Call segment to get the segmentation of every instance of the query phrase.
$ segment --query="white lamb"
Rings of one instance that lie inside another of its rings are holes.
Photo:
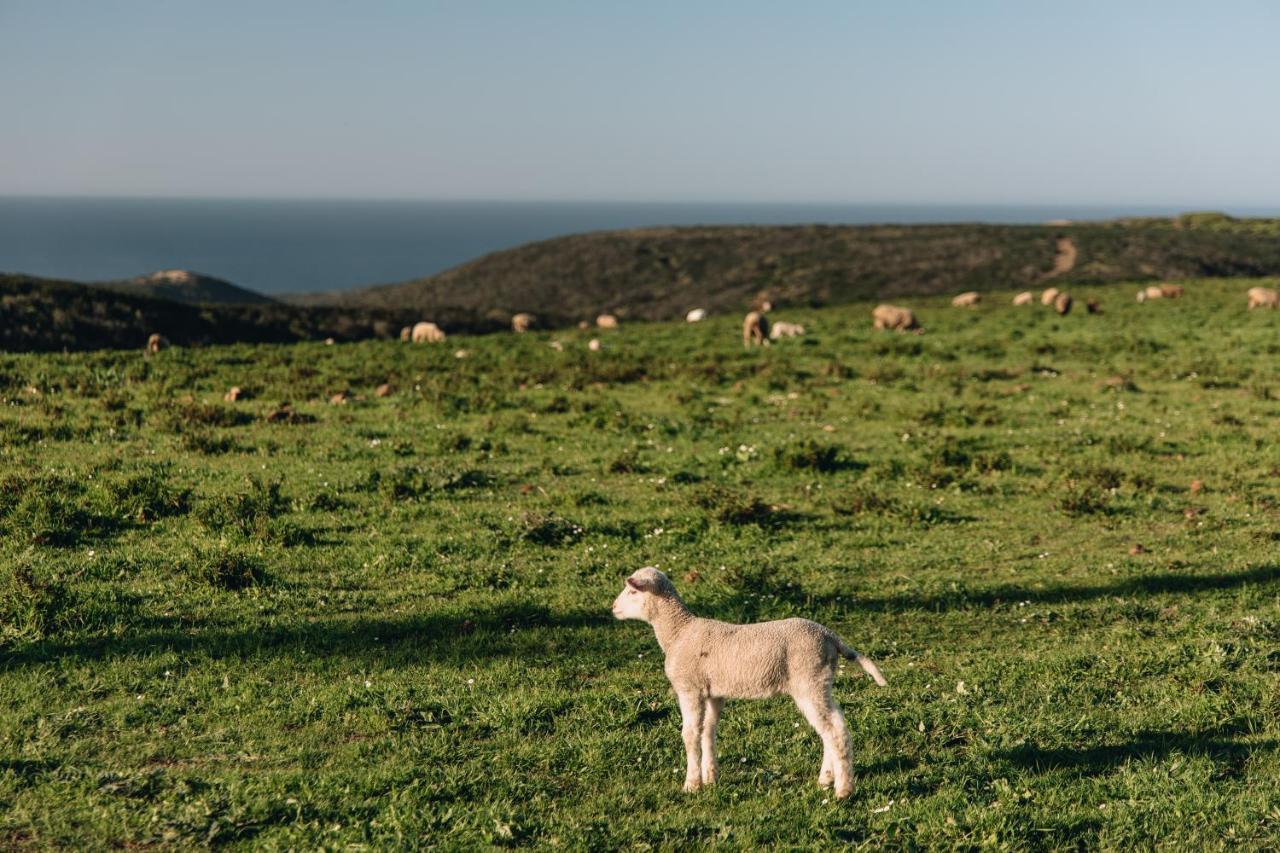
[[[682,732],[687,758],[685,791],[693,791],[716,782],[715,738],[722,706],[725,698],[764,698],[788,693],[823,741],[823,759],[818,781],[823,788],[834,784],[836,798],[849,797],[853,786],[850,753],[851,739],[840,707],[831,696],[831,685],[841,656],[855,660],[879,686],[887,685],[876,664],[845,644],[831,629],[809,620],[795,618],[748,625],[731,624],[694,616],[685,606],[668,577],[654,567],[644,567],[632,574],[611,608],[618,620],[637,619],[651,624],[665,656],[665,671],[677,695],[683,719]]]

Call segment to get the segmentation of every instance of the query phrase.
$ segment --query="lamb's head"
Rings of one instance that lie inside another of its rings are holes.
[[[612,606],[613,615],[620,620],[635,619],[651,622],[658,609],[667,601],[679,601],[674,585],[664,573],[653,567],[645,567],[638,570],[626,579],[624,588],[615,600]]]

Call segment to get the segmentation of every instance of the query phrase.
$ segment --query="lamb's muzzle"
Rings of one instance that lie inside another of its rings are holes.
[[[880,687],[887,684],[877,665],[843,642],[831,629],[806,619],[788,619],[749,625],[736,625],[694,616],[682,602],[669,578],[654,567],[645,567],[632,574],[611,607],[616,619],[640,619],[652,625],[666,659],[664,669],[678,697],[683,719],[682,731],[687,757],[685,789],[691,791],[716,781],[715,734],[723,701],[728,698],[762,698],[788,693],[822,739],[824,748],[819,785],[834,785],[837,798],[847,797],[852,791],[849,733],[840,707],[831,696],[831,685],[841,656],[855,660]]]

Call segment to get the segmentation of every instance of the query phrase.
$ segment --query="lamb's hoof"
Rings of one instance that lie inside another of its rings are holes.
[[[716,784],[717,780],[717,774],[714,772],[708,773],[704,771],[703,776],[703,786],[708,786]]]
[[[819,776],[817,781],[819,786],[824,789],[832,787],[834,782],[833,778],[830,776]]]
[[[845,799],[852,795],[853,789],[852,784],[847,783],[841,786],[837,786],[835,790],[835,797],[838,799]]]
[[[683,790],[688,793],[693,793],[699,791],[702,787],[702,782],[699,780],[686,780],[683,787]]]

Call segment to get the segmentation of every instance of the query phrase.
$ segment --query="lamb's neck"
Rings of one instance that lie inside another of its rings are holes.
[[[664,653],[668,652],[684,629],[694,620],[694,616],[680,600],[666,601],[651,621],[658,642]]]

